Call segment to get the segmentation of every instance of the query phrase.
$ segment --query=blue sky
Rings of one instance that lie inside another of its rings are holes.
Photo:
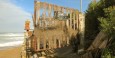
[[[49,3],[58,5],[66,7],[74,8],[80,10],[80,0],[38,0],[40,1]],[[23,8],[25,9],[23,10],[29,11],[27,12],[33,13],[34,3],[33,1],[35,0],[17,0],[13,2],[15,3],[15,4],[22,7]],[[88,5],[92,0],[83,0],[83,2],[82,6],[83,4],[82,9],[83,7],[82,12],[83,12],[87,9]]]
[[[32,20],[31,17],[34,11],[33,12],[34,8],[34,0],[0,0],[0,32],[24,32],[24,24],[25,20],[29,19],[29,20],[33,21]],[[58,5],[66,7],[68,7],[80,10],[80,0],[39,0],[43,2],[48,2],[49,3]],[[87,10],[88,4],[92,1],[90,0],[83,0],[83,5],[82,3],[83,7],[82,5],[83,9],[82,7],[82,12],[85,12],[86,8]],[[31,23],[31,28],[32,26],[32,22]]]

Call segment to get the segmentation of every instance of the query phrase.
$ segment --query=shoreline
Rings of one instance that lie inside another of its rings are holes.
[[[3,50],[11,49],[14,48],[21,47],[23,45],[18,45],[16,46],[12,46],[0,47],[0,51]]]
[[[0,58],[20,58],[21,56],[21,46],[14,46],[16,47],[11,47],[0,50]]]

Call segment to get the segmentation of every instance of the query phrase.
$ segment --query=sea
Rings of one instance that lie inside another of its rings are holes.
[[[24,33],[22,32],[19,33],[15,32],[13,33],[0,33],[0,50],[9,48],[21,46],[24,40]]]

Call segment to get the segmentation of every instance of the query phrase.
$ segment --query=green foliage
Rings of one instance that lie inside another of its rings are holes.
[[[99,20],[101,22],[100,27],[101,25],[101,30],[107,33],[109,37],[112,37],[113,34],[115,34],[115,7],[108,7],[110,8],[106,8],[104,9],[105,15],[107,17],[100,17]]]
[[[90,3],[88,8],[85,13],[85,19],[86,17],[85,22],[85,28],[86,26],[85,30],[86,28],[85,33],[85,40],[88,41],[90,40],[88,39],[95,39],[96,35],[97,33],[98,35],[98,32],[102,30],[103,31],[107,34],[109,35],[107,36],[111,38],[111,40],[108,44],[108,47],[104,50],[103,54],[104,53],[102,58],[112,58],[109,56],[114,55],[115,55],[115,49],[114,51],[115,47],[115,0],[101,0],[97,2],[98,3],[92,2]],[[87,45],[87,42],[86,45],[90,46],[88,44],[90,43],[91,44],[89,41]]]
[[[103,52],[101,58],[111,58],[111,54],[110,50],[106,48],[107,49],[103,49]]]
[[[101,22],[100,27],[101,25],[101,30],[107,34],[108,34],[108,36],[111,40],[108,47],[107,47],[105,51],[104,49],[104,52],[102,53],[104,53],[102,58],[109,58],[113,57],[113,54],[115,54],[115,50],[114,52],[115,46],[115,6],[111,6],[109,7],[104,9],[105,15],[107,17],[100,17],[99,20]]]
[[[98,32],[99,32],[99,28],[97,27],[99,27],[99,23],[98,18],[99,16],[103,16],[103,11],[101,9],[103,8],[99,7],[100,3],[92,2],[89,4],[88,10],[86,10],[85,15],[85,40],[88,41],[90,40],[88,39],[94,39]],[[87,45],[86,48],[91,44],[91,42],[87,42],[86,45]]]
[[[85,40],[94,39],[95,39],[96,36],[100,30],[100,25],[100,23],[104,23],[102,24],[101,25],[101,26],[106,27],[102,29],[105,29],[110,30],[106,28],[108,28],[109,28],[111,24],[106,24],[108,23],[115,22],[114,18],[115,19],[114,17],[110,17],[112,18],[112,21],[107,21],[106,22],[106,17],[110,14],[106,13],[111,11],[105,11],[108,7],[113,6],[115,5],[115,0],[101,0],[97,2],[92,2],[90,3],[88,8],[85,13],[85,28],[86,26],[85,31]],[[99,20],[104,19],[102,21],[104,22],[101,22],[97,19],[101,19]],[[115,30],[115,27],[113,27],[114,28]],[[107,30],[102,30],[105,31]],[[113,31],[108,31],[111,32]],[[109,20],[109,18],[107,19]],[[87,46],[87,43],[86,44]]]

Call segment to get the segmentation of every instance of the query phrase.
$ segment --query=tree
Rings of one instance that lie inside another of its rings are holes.
[[[105,15],[107,17],[100,17],[99,20],[101,22],[100,27],[101,25],[101,30],[107,33],[109,37],[110,36],[111,37],[113,33],[114,35],[115,29],[115,8],[114,10],[115,7],[108,7],[110,8],[106,8],[104,9]]]
[[[86,45],[90,46],[88,45],[90,44],[91,44],[92,40],[95,39],[96,36],[100,30],[100,20],[99,22],[98,18],[102,17],[106,18],[108,16],[105,15],[105,11],[103,9],[107,8],[111,6],[114,6],[115,4],[115,0],[101,0],[97,2],[92,2],[90,3],[88,8],[85,13],[85,19],[86,17],[85,22],[86,27],[85,30],[86,28],[85,33],[85,40],[88,41],[91,39],[92,39],[91,42],[88,42],[88,44],[86,42]]]

